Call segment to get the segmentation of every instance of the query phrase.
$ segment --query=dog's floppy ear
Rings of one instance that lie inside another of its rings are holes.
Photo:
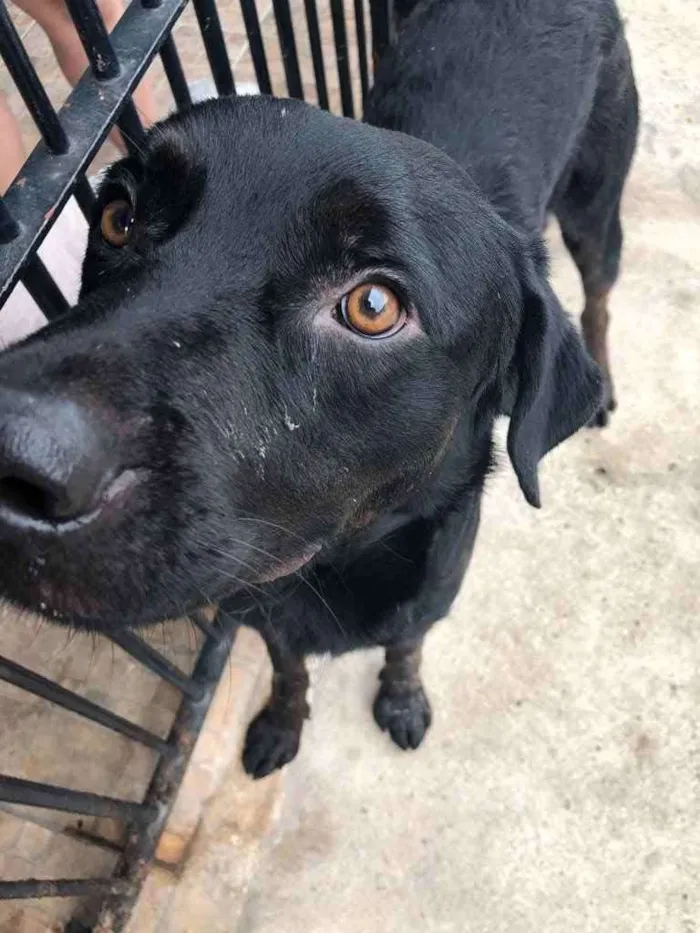
[[[510,424],[507,443],[508,452],[526,500],[534,507],[540,508],[538,462],[545,454],[588,422],[601,403],[602,381],[598,368],[587,353],[580,337],[566,314],[543,273],[536,272],[529,257],[523,283],[522,323],[509,373],[510,391]]]

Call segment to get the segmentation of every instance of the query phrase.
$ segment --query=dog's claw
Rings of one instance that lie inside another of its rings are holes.
[[[246,772],[255,779],[263,778],[292,761],[298,752],[300,741],[300,730],[286,722],[281,722],[267,706],[261,711],[248,728],[243,754],[243,765]]]
[[[617,402],[610,387],[606,392],[603,404],[588,423],[588,427],[593,428],[604,428],[610,423],[610,414],[616,410],[617,406]]]
[[[405,750],[418,748],[431,724],[432,716],[429,701],[423,689],[419,686],[408,692],[395,692],[388,690],[382,685],[374,702],[373,711],[375,720],[381,729],[388,732],[396,745]]]

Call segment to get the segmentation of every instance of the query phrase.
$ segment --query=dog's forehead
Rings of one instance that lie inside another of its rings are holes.
[[[299,102],[262,97],[210,101],[166,122],[152,135],[149,158],[163,182],[186,192],[199,177],[207,180],[202,194],[209,207],[237,212],[253,209],[259,219],[267,211],[270,216],[294,214],[303,208],[333,200],[332,224],[345,209],[351,222],[359,201],[368,210],[372,204],[386,206],[397,169],[397,152],[392,152],[388,134],[354,121],[342,119]]]

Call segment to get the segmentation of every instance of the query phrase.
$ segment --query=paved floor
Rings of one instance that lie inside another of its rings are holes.
[[[700,90],[697,61],[700,19],[697,2],[629,0],[623,3],[643,102],[642,142],[624,210],[627,239],[624,276],[614,295],[612,337],[621,409],[605,434],[584,433],[550,457],[543,474],[544,510],[538,514],[523,504],[507,464],[491,485],[474,565],[452,618],[438,627],[428,642],[425,675],[435,710],[435,725],[424,749],[408,755],[392,748],[371,722],[370,706],[380,659],[377,654],[351,656],[320,669],[301,756],[287,771],[280,826],[250,886],[237,933],[454,933],[695,933],[700,930],[700,738],[698,734],[700,638],[700,439]],[[554,239],[556,286],[573,311],[581,300],[572,266]]]

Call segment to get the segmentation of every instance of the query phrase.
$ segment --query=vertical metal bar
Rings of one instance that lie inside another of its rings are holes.
[[[365,25],[365,21],[364,0],[354,0],[356,32],[358,52],[358,60],[361,88],[362,100],[363,106],[367,95],[369,82],[368,79],[368,68]]]
[[[320,33],[316,0],[305,0],[305,9],[308,33],[314,71],[319,106],[325,110],[329,110],[329,103],[325,72],[324,58]]]
[[[67,7],[91,66],[92,71],[96,78],[104,80],[116,77],[119,73],[120,69],[119,63],[100,12],[95,0],[65,0]]]
[[[130,154],[134,155],[138,155],[142,153],[145,134],[141,121],[135,106],[131,99],[127,99],[120,112],[117,123]]]
[[[66,152],[69,144],[65,133],[10,18],[3,0],[0,4],[0,54],[9,72],[36,124],[47,146],[52,152],[57,154]]]
[[[289,96],[303,100],[304,96],[291,15],[289,0],[273,0],[273,7],[275,15],[277,30],[283,62]]]
[[[390,45],[392,38],[393,10],[393,0],[369,0],[372,29],[372,50],[373,70],[376,70],[377,64],[382,53]]]
[[[256,75],[259,91],[264,94],[272,94],[272,88],[256,4],[255,0],[240,0],[241,10],[246,31],[251,55]]]
[[[19,231],[19,227],[5,205],[0,195],[0,244],[7,243],[14,239],[17,235]]]
[[[228,660],[238,623],[233,616],[221,611],[218,618],[222,636],[218,640],[208,639],[203,647],[192,675],[192,680],[203,689],[203,698],[197,702],[184,697],[168,740],[177,752],[169,761],[161,758],[144,801],[145,805],[156,806],[159,811],[158,818],[141,834],[131,834],[116,870],[114,877],[130,882],[130,893],[121,898],[107,898],[92,933],[120,933],[127,922],[145,875],[145,868],[153,859],[160,836],[168,818],[175,794],[185,772],[194,744],[194,739],[200,731],[214,691]]]
[[[220,96],[235,94],[235,85],[215,0],[192,0],[204,43],[208,60],[217,91]]]
[[[68,312],[70,305],[37,254],[35,254],[26,264],[21,280],[34,300],[39,306],[44,315],[50,320],[57,318]]]
[[[345,24],[343,0],[330,0],[330,4],[333,26],[337,66],[343,115],[347,117],[354,117],[354,110],[350,72],[349,67],[347,37]]]
[[[77,202],[88,222],[91,222],[96,201],[94,193],[89,183],[84,175],[80,175],[78,179],[73,193]]]
[[[174,40],[171,33],[165,40],[160,50],[161,60],[177,107],[181,110],[191,106],[191,96]]]

